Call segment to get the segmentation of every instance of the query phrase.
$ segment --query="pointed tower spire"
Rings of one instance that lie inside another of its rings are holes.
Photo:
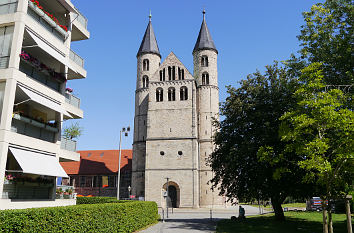
[[[155,54],[161,57],[154,32],[151,22],[151,11],[149,17],[149,22],[144,35],[142,42],[138,51],[137,56],[144,54],[149,53]]]
[[[198,50],[209,49],[216,51],[218,53],[213,41],[206,23],[205,16],[205,10],[203,10],[203,19],[198,38],[193,51],[194,52]]]

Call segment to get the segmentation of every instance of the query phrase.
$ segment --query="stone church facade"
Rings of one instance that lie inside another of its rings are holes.
[[[214,146],[212,139],[214,131],[211,120],[219,115],[219,97],[217,63],[218,52],[212,39],[205,20],[205,12],[203,12],[203,19],[200,31],[193,52],[194,71],[192,75],[172,51],[161,64],[161,57],[151,22],[151,16],[140,47],[137,54],[137,77],[135,97],[134,141],[133,146],[132,181],[132,194],[138,197],[143,197],[148,201],[154,201],[160,206],[164,206],[168,177],[168,196],[173,207],[191,207],[196,208],[200,207],[221,206],[225,204],[225,199],[218,195],[218,191],[212,191],[209,182],[213,175],[211,168],[206,165],[208,156],[212,153]]]

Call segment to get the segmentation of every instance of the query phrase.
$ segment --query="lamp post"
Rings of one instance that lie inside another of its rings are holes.
[[[131,190],[131,186],[129,184],[128,189],[129,197],[128,197],[130,200],[131,192],[130,194]]]
[[[122,133],[124,133],[124,136],[128,136],[128,132],[130,131],[130,127],[128,126],[127,128],[123,127],[120,131],[119,149],[119,157],[118,168],[118,172],[117,189],[117,200],[121,199],[120,198],[119,196],[120,186],[120,175],[121,159],[121,145],[122,137]]]
[[[169,186],[168,188],[169,184],[169,179],[171,178],[167,177],[165,179],[167,180],[167,184],[166,189],[167,193],[166,200],[166,211],[167,209],[166,213],[167,219],[168,217],[168,205],[169,191]]]

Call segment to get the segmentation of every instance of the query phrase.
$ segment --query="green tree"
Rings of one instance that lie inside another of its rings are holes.
[[[282,122],[280,130],[283,141],[287,143],[285,150],[287,153],[292,152],[296,153],[299,167],[306,170],[305,182],[316,182],[318,187],[322,187],[322,189],[318,190],[323,201],[323,220],[324,232],[333,232],[331,209],[331,201],[327,205],[324,200],[331,200],[341,197],[343,198],[351,189],[351,185],[354,178],[354,112],[345,107],[347,100],[342,91],[338,89],[326,90],[323,80],[324,77],[319,63],[314,63],[304,69],[300,78],[302,84],[299,89],[295,92],[295,96],[298,100],[296,107],[293,110],[286,113],[281,117]],[[283,154],[279,156],[288,159]]]
[[[220,122],[215,122],[218,129],[215,135],[216,148],[210,157],[210,163],[215,175],[212,181],[214,188],[220,188],[220,193],[225,195],[231,200],[235,198],[246,200],[254,199],[271,200],[277,219],[283,220],[284,216],[281,204],[287,196],[300,197],[306,196],[306,191],[311,189],[304,189],[301,179],[303,173],[296,163],[289,163],[285,160],[270,164],[259,151],[262,146],[271,146],[274,157],[283,152],[286,143],[282,142],[278,133],[280,124],[279,118],[293,107],[297,101],[293,95],[297,82],[291,69],[276,64],[266,67],[265,75],[258,72],[248,76],[246,80],[241,81],[241,88],[228,87],[228,97],[221,107],[221,114],[225,118]],[[288,171],[279,176],[284,169]]]
[[[80,137],[82,134],[83,128],[80,126],[78,122],[74,122],[76,123],[71,124],[71,126],[64,128],[63,137],[67,139],[72,139]]]
[[[352,0],[328,0],[323,3],[319,3],[312,6],[311,11],[303,13],[305,23],[302,27],[301,33],[298,37],[301,43],[301,48],[300,52],[303,58],[309,62],[307,63],[321,62],[323,66],[324,83],[332,85],[350,85],[354,83],[353,67],[354,67],[353,51],[354,39],[353,23],[354,7]]]

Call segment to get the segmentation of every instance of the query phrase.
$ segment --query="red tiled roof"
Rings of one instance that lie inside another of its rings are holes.
[[[118,172],[118,162],[119,150],[91,150],[87,151],[77,151],[80,155],[80,162],[60,162],[60,163],[68,175],[82,174],[88,175],[103,174],[110,174]],[[132,150],[121,150],[121,171],[131,171],[132,155]]]

